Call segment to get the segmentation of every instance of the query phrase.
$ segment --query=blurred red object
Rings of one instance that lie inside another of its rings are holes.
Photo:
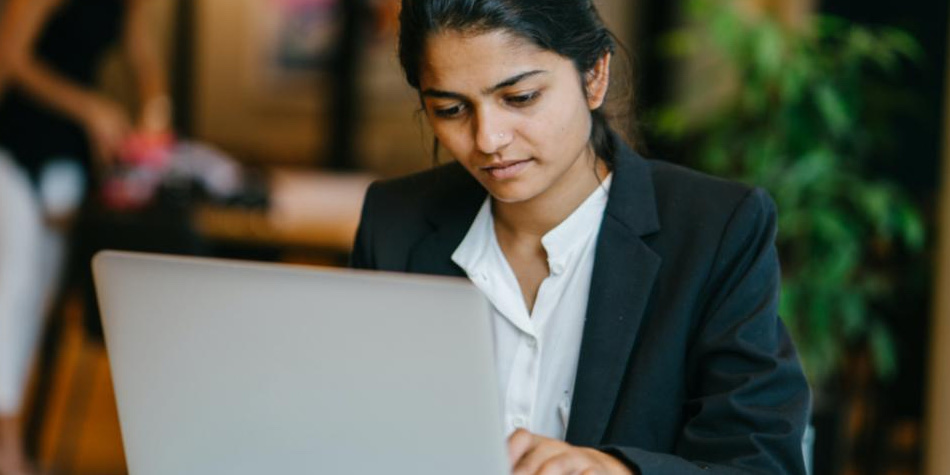
[[[170,165],[175,139],[172,133],[146,134],[139,133],[130,135],[122,145],[114,167],[108,173],[103,183],[101,194],[102,202],[107,208],[118,211],[133,211],[147,206],[153,199],[166,171]]]
[[[173,134],[169,132],[163,133],[141,133],[131,134],[121,146],[118,159],[120,163],[131,165],[162,169],[168,166],[172,148],[176,142]]]

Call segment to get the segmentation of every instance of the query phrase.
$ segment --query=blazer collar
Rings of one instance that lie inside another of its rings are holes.
[[[610,190],[608,203],[605,213],[625,227],[636,236],[644,236],[656,232],[660,229],[651,167],[647,161],[635,152],[616,134],[612,134],[611,138],[614,144],[615,152],[613,180]]]
[[[443,166],[431,193],[426,197],[427,208],[423,211],[432,230],[410,252],[407,268],[408,272],[438,275],[465,276],[465,272],[452,261],[451,256],[461,242],[475,218],[487,194],[483,188],[457,161]]]

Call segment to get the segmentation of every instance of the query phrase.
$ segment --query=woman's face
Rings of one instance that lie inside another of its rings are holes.
[[[596,159],[589,145],[591,126],[591,109],[601,106],[606,90],[607,57],[598,63],[588,87],[589,94],[585,95],[580,75],[571,61],[552,52],[543,50],[522,39],[502,31],[474,34],[446,31],[428,38],[420,76],[420,89],[426,113],[435,134],[441,143],[488,191],[494,199],[504,203],[527,202],[543,196],[556,197],[586,187],[597,179],[593,171]],[[602,78],[598,79],[597,69],[604,69]]]

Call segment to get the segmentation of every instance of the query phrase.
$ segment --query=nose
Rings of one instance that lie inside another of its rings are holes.
[[[493,155],[498,153],[511,143],[513,138],[513,134],[502,118],[490,111],[483,110],[478,112],[474,124],[474,132],[476,145],[481,153],[488,155]]]

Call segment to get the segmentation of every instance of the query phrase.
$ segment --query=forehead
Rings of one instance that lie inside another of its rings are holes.
[[[469,89],[483,89],[527,71],[541,70],[555,73],[567,66],[572,67],[570,61],[552,52],[544,50],[524,39],[501,30],[480,33],[462,32],[451,30],[434,34],[427,39],[420,74],[420,81],[423,89],[433,88],[464,92]]]

